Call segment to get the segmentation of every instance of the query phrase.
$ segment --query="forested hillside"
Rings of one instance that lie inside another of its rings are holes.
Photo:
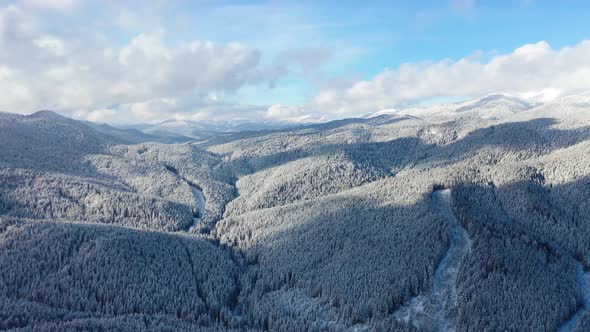
[[[0,112],[0,330],[49,330],[347,331],[586,331],[590,325],[590,128],[588,95],[568,98],[544,105],[532,105],[511,97],[492,95],[480,100],[299,127],[208,136],[207,140],[168,144],[149,135],[106,128],[44,112],[23,116]]]

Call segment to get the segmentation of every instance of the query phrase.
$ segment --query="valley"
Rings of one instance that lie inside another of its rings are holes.
[[[454,331],[455,320],[452,316],[457,304],[456,278],[461,260],[470,249],[471,243],[469,236],[459,223],[452,210],[450,189],[440,189],[432,192],[432,206],[446,224],[450,225],[450,244],[446,253],[434,272],[432,289],[426,294],[415,297],[399,309],[396,315],[398,319],[413,326],[419,330]]]
[[[202,133],[169,123],[150,130],[110,128],[75,120],[46,111],[30,115],[0,114],[0,251],[0,330],[67,330],[296,331],[586,331],[590,326],[588,275],[590,268],[590,141],[588,94],[566,98],[541,106],[498,94],[471,101],[382,113],[371,116],[324,123],[226,133]],[[186,137],[189,131],[194,137],[171,142],[171,137]]]

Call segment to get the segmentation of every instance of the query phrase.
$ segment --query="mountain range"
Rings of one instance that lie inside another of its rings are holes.
[[[74,120],[46,110],[28,115],[0,114],[0,330],[26,331],[99,330],[264,331],[590,331],[590,195],[590,95],[577,95],[541,105],[502,95],[490,95],[477,100],[418,108],[380,111],[365,117],[293,126],[265,124],[206,124],[179,120],[125,128]]]

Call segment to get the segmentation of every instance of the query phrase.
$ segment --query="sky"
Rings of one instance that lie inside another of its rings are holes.
[[[227,0],[165,1],[0,0],[0,111],[25,114],[48,109],[79,119],[115,124],[150,123],[171,119],[202,121],[312,122],[367,115],[385,109],[395,109],[475,98],[492,93],[502,93],[542,102],[590,90],[590,2],[573,0],[551,1],[532,0],[318,1],[231,1]]]

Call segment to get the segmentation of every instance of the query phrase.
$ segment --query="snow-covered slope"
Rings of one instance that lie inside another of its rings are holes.
[[[165,230],[179,230],[192,223],[195,216],[202,218],[203,201],[194,195],[191,184],[199,185],[205,192],[218,198],[223,197],[218,205],[212,204],[211,218],[219,218],[224,200],[230,199],[232,188],[222,182],[225,175],[215,175],[210,166],[221,161],[211,154],[189,145],[129,144],[128,137],[122,138],[119,129],[107,130],[97,129],[97,125],[70,119],[49,111],[44,111],[25,116],[0,112],[0,203],[10,207],[3,214],[31,218],[51,218],[123,225],[132,227]]]
[[[456,103],[436,105],[428,107],[412,108],[396,111],[386,111],[391,114],[412,115],[433,122],[447,121],[453,119],[468,117],[477,117],[490,120],[495,120],[504,118],[530,109],[535,106],[519,98],[498,94],[492,94],[483,98]]]
[[[173,135],[169,133],[163,133],[159,136],[157,132],[151,133],[146,133],[140,130],[133,128],[119,128],[105,124],[97,124],[90,122],[86,122],[86,124],[98,131],[107,135],[119,138],[123,141],[130,143],[156,142],[165,143],[179,143],[193,141],[194,138],[178,135]]]
[[[155,134],[163,136],[173,137],[178,136],[189,137],[195,139],[203,139],[214,135],[215,131],[208,126],[197,122],[182,120],[169,120],[147,127],[142,131],[150,134]]]
[[[117,131],[43,112],[29,116],[0,114],[0,313],[0,330],[343,331],[412,331],[414,327],[468,331],[553,331],[574,318],[577,330],[588,330],[590,313],[577,314],[585,302],[579,276],[590,260],[590,140],[590,121],[559,116],[548,120],[542,110],[588,110],[584,100],[572,98],[536,108],[508,96],[489,96],[480,100],[420,110],[428,122],[413,114],[386,114],[278,130],[227,134],[188,144],[130,143]],[[523,121],[505,121],[516,114],[530,116]]]
[[[0,113],[0,161],[0,165],[4,164],[12,166],[18,166],[41,169],[50,169],[79,168],[80,164],[74,163],[83,155],[101,153],[108,145],[124,143],[124,141],[113,136],[106,135],[93,129],[89,126],[82,122],[70,119],[48,111],[41,111],[27,116],[5,113]]]
[[[260,122],[238,121],[215,122],[195,121],[187,120],[171,119],[152,125],[143,125],[131,126],[131,128],[137,129],[149,134],[172,138],[178,137],[179,139],[188,137],[194,140],[203,140],[220,134],[240,132],[284,129],[300,125],[300,124],[273,122]]]
[[[586,121],[590,120],[590,93],[575,95],[556,100],[541,106],[522,112],[520,112],[504,119],[507,122],[532,120],[538,118],[554,118],[571,121]]]

